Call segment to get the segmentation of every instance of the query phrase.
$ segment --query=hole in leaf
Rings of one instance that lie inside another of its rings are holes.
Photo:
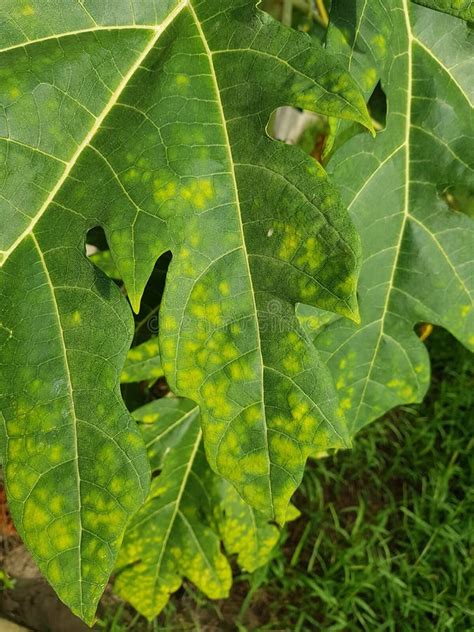
[[[86,254],[94,265],[110,278],[116,282],[119,287],[123,287],[120,273],[116,267],[110,252],[107,242],[104,230],[100,227],[95,227],[88,232],[86,238]]]
[[[134,345],[138,344],[158,334],[158,313],[165,286],[166,277],[172,257],[171,252],[165,252],[158,260],[146,286],[143,295],[139,314],[135,316],[136,329],[135,334]]]
[[[95,251],[105,251],[109,249],[106,238],[104,230],[101,226],[96,226],[88,231],[86,238],[86,245],[89,246],[89,250],[95,249]]]
[[[455,185],[443,189],[440,194],[440,195],[451,211],[464,213],[469,217],[474,218],[474,191],[465,186]]]
[[[267,134],[273,139],[287,144],[299,146],[308,154],[319,160],[324,141],[329,131],[327,119],[325,116],[319,115],[312,112],[287,106],[283,106],[274,111],[267,126]]]
[[[368,108],[374,123],[375,131],[380,131],[385,129],[387,112],[387,98],[380,81],[376,85],[368,103]]]
[[[161,473],[162,470],[160,469],[156,469],[151,472],[151,479],[153,480],[157,478]]]

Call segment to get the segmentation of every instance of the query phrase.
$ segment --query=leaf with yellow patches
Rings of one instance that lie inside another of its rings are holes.
[[[229,555],[237,553],[239,566],[248,571],[252,571],[268,562],[272,551],[279,538],[279,530],[243,501],[232,486],[212,471],[208,464],[203,449],[198,406],[186,399],[163,398],[134,411],[146,443],[153,474],[152,489],[145,504],[132,520],[126,533],[118,561],[115,591],[134,606],[138,611],[151,620],[163,609],[172,593],[179,589],[184,578],[189,579],[211,599],[226,598],[232,582],[230,564],[221,550],[221,538]],[[291,519],[297,514],[292,510]]]
[[[349,3],[339,0],[333,2],[328,46],[360,82],[367,69],[377,68],[377,75],[366,95],[370,94],[379,79],[386,94],[388,108],[386,128],[374,139],[356,136],[337,150],[328,165],[360,232],[364,256],[359,290],[361,326],[339,320],[327,323],[313,338],[335,378],[343,410],[353,433],[398,404],[420,401],[427,389],[430,371],[428,354],[415,329],[419,322],[443,326],[468,347],[474,349],[474,221],[461,212],[454,212],[445,199],[446,190],[461,188],[472,198],[474,194],[474,82],[474,48],[469,25],[457,18],[414,5],[407,0],[397,0]],[[431,5],[459,7],[464,3],[426,2]],[[312,308],[307,308],[306,318],[310,317]]]

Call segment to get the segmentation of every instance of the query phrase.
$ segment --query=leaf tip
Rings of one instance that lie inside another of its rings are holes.
[[[128,296],[133,312],[138,315],[140,311],[141,305],[141,294],[134,292],[129,292]]]

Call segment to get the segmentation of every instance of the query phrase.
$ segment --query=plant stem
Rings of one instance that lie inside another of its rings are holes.
[[[323,26],[325,26],[318,12],[312,8],[312,0],[293,0],[293,6],[301,11],[318,22]]]
[[[292,23],[293,4],[293,0],[283,0],[282,15],[282,16],[281,20],[284,25],[291,27]]]
[[[325,28],[327,28],[329,24],[329,18],[324,2],[324,0],[316,0],[316,4],[319,15],[321,22]]]

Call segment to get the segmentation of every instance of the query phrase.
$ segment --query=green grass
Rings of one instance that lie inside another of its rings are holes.
[[[296,502],[304,515],[283,532],[282,544],[269,565],[252,576],[238,576],[230,600],[213,604],[201,596],[190,586],[176,596],[155,624],[148,627],[137,622],[119,629],[296,631],[302,630],[347,631],[474,631],[473,553],[474,531],[473,457],[472,448],[474,366],[470,355],[444,331],[435,331],[428,342],[433,360],[433,384],[423,405],[399,409],[359,434],[353,450],[310,464]]]

